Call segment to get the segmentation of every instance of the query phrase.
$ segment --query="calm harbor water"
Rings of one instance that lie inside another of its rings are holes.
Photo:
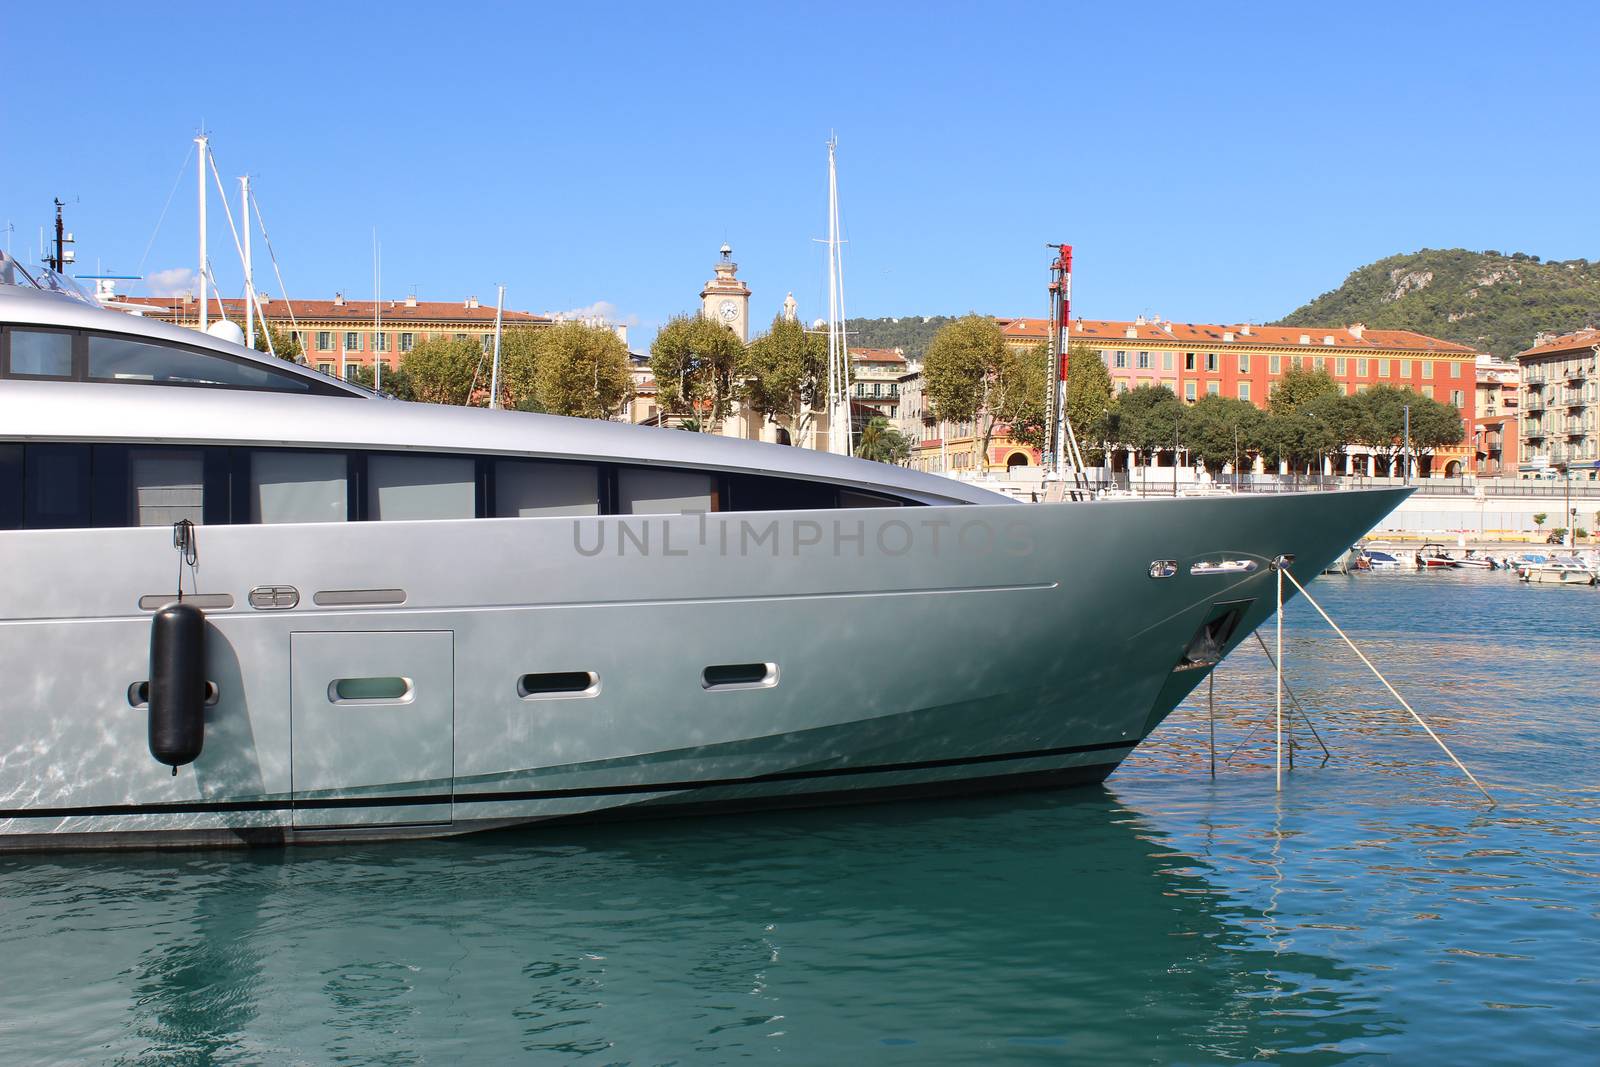
[[[1271,668],[1252,640],[1216,674],[1218,777],[1210,777],[1205,687],[1101,788],[996,798],[550,831],[359,849],[0,858],[0,1058],[8,1062],[478,1062],[707,1063],[779,1057],[798,1063],[1351,1061],[1390,1056],[1409,1063],[1594,1059],[1600,1049],[1600,796],[1593,768],[1600,732],[1594,676],[1600,591],[1523,585],[1497,572],[1326,577],[1310,587],[1497,796],[1491,811],[1301,601],[1289,606],[1286,672],[1333,756],[1325,765],[1309,731],[1281,795],[1273,793]]]

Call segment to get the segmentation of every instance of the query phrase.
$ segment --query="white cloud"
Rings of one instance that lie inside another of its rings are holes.
[[[600,319],[613,325],[635,326],[639,324],[639,316],[631,314],[624,316],[620,315],[618,308],[609,301],[601,300],[586,306],[559,311],[547,311],[542,314],[548,317],[560,320],[577,321]]]
[[[196,269],[177,267],[153,272],[145,278],[150,295],[163,297],[178,296],[188,293],[196,292],[198,288],[198,275]]]

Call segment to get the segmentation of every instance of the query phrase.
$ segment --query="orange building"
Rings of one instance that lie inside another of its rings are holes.
[[[1073,320],[1070,343],[1098,349],[1118,393],[1145,385],[1165,385],[1187,403],[1207,394],[1234,397],[1265,408],[1273,384],[1291,367],[1326,370],[1348,395],[1378,384],[1412,388],[1459,410],[1463,421],[1464,443],[1421,459],[1425,471],[1436,476],[1456,476],[1476,468],[1475,432],[1478,352],[1466,346],[1409,331],[1367,329],[1359,323],[1337,329],[1182,323],[1142,317],[1131,321]],[[1030,346],[1048,340],[1047,319],[1000,319],[1002,332],[1009,344]],[[1346,457],[1347,473],[1384,474],[1385,459],[1354,450]],[[991,464],[1004,464],[1005,456],[991,446]]]
[[[1477,395],[1474,440],[1477,456],[1477,472],[1486,477],[1517,476],[1519,463],[1520,370],[1516,363],[1502,361],[1490,356],[1482,356],[1477,363]]]

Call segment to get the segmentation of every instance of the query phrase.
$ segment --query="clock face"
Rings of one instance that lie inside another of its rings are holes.
[[[719,304],[718,312],[721,319],[725,324],[731,324],[738,318],[739,310],[737,303],[730,299],[726,299]]]

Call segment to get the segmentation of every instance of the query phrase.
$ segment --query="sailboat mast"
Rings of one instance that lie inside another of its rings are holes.
[[[253,281],[253,263],[251,245],[251,232],[249,224],[249,177],[245,175],[239,178],[241,189],[240,198],[243,227],[242,242],[242,256],[245,284],[246,298],[244,311],[246,319],[246,346],[251,348],[255,347],[256,301],[256,294]]]
[[[197,155],[198,203],[199,304],[199,328],[203,333],[208,327],[207,294],[207,208],[206,163],[208,156],[208,138],[203,134],[194,138],[199,150]]]
[[[503,303],[505,288],[504,284],[497,286],[497,300],[494,332],[489,407],[493,409],[501,409],[500,396],[501,349],[502,331]]]
[[[830,451],[843,455],[851,454],[851,438],[848,357],[843,320],[842,260],[840,254],[840,237],[836,163],[836,138],[830,138],[828,145],[829,183],[829,232],[827,241],[829,252],[829,345]]]
[[[827,452],[838,453],[838,346],[838,262],[834,255],[835,245],[834,222],[838,215],[838,180],[834,170],[834,137],[827,140]]]

